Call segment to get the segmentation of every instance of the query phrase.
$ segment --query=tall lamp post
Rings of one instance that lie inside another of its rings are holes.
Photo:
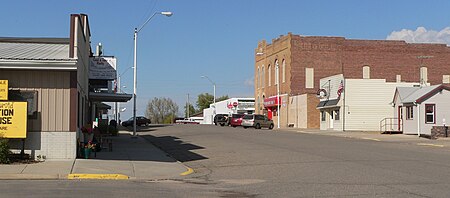
[[[169,17],[173,15],[173,14],[174,13],[165,11],[166,12],[156,12],[147,19],[144,24],[139,27],[134,29],[134,71],[133,90],[134,90],[133,97],[133,136],[136,136],[136,101],[137,93],[136,95],[137,85],[137,44],[138,34],[142,29],[155,15],[159,14],[164,15]]]
[[[277,107],[277,128],[280,128],[280,104],[281,106],[280,99],[280,87],[279,72],[279,68],[278,59],[276,62],[276,71],[277,87],[277,104],[278,102]]]
[[[216,113],[216,84],[207,76],[201,76],[201,78],[205,78],[209,80],[213,85],[213,106],[214,106],[212,118],[212,124],[214,124],[214,117]]]

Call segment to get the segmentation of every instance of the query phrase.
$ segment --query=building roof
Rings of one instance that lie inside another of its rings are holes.
[[[9,40],[8,41],[0,39],[0,60],[50,60],[59,61],[74,60],[69,57],[69,44],[61,43],[47,42],[49,43],[39,42],[21,42]]]
[[[399,92],[400,100],[403,104],[408,103],[420,103],[429,98],[430,97],[443,89],[449,90],[450,88],[444,85],[432,85],[434,86],[418,87],[398,87],[397,90],[398,94]]]

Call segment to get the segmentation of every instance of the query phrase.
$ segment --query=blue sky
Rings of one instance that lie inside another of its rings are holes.
[[[92,48],[99,42],[103,43],[105,55],[115,55],[118,59],[118,72],[123,73],[122,84],[128,87],[123,90],[132,94],[133,73],[131,67],[133,63],[133,29],[143,24],[148,16],[157,11],[173,11],[173,17],[155,16],[139,34],[138,47],[138,103],[137,114],[144,115],[147,102],[154,97],[168,97],[178,102],[181,111],[188,93],[194,103],[198,94],[207,92],[212,94],[213,88],[210,82],[199,76],[206,75],[217,84],[217,96],[226,95],[237,97],[253,96],[253,87],[250,83],[253,77],[254,56],[253,52],[260,40],[264,39],[268,41],[291,32],[295,34],[321,36],[340,36],[356,39],[387,39],[410,39],[416,42],[445,42],[450,45],[450,20],[450,1],[438,1],[427,2],[416,0],[386,0],[368,1],[346,0],[340,1],[260,0],[149,0],[145,1],[78,0],[28,1],[18,0],[2,2],[0,9],[0,37],[69,37],[69,16],[73,13],[84,13],[89,15],[92,38]],[[122,105],[128,108],[122,115],[122,120],[132,116],[132,101]]]

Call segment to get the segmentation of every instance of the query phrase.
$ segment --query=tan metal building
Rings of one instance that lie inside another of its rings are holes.
[[[9,81],[9,101],[28,101],[27,137],[25,141],[25,151],[33,157],[40,155],[50,159],[72,159],[76,157],[77,147],[81,135],[80,128],[93,120],[94,103],[89,97],[89,93],[93,91],[89,89],[89,58],[93,55],[90,44],[91,33],[87,14],[72,14],[70,18],[70,38],[0,38],[0,79]],[[22,149],[21,141],[12,139],[12,149]],[[99,101],[103,99],[107,101],[109,97],[94,97]],[[125,101],[130,99],[127,95]]]

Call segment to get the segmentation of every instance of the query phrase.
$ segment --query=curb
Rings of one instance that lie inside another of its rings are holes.
[[[61,175],[58,174],[54,175],[33,174],[0,174],[0,180],[55,180],[64,179],[65,177]]]
[[[112,180],[128,180],[129,178],[130,177],[122,174],[69,174],[67,177],[67,179],[95,179]]]
[[[180,174],[180,176],[186,176],[195,172],[194,171],[193,169],[186,166],[185,166],[188,170]]]

